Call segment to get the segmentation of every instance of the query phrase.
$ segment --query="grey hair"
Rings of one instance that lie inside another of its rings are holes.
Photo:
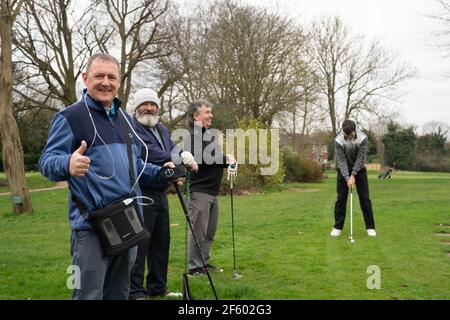
[[[195,114],[199,112],[201,107],[204,105],[207,107],[212,108],[212,104],[206,100],[194,100],[189,104],[187,112],[187,118],[186,120],[188,128],[192,128],[194,127],[195,117],[194,119]]]
[[[112,62],[116,64],[119,70],[120,70],[120,64],[116,58],[109,54],[105,53],[95,53],[97,54],[93,54],[88,60],[86,67],[86,72],[88,72],[91,66],[96,60],[107,61]]]

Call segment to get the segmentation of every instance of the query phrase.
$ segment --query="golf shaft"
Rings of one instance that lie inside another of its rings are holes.
[[[353,238],[353,207],[352,192],[352,188],[350,188],[350,236],[352,240]]]
[[[181,191],[177,183],[175,182],[174,181],[174,186],[181,204],[185,217],[191,231],[194,240],[196,245],[199,250],[206,273],[216,300],[219,300],[208,269],[202,250],[194,231],[188,213],[187,207],[185,202]]]
[[[188,224],[186,220],[185,227],[185,271],[189,270],[188,269],[188,244]],[[188,206],[189,205],[190,195],[190,176],[188,171],[186,177],[185,197],[185,202],[187,205]]]
[[[230,190],[231,200],[231,210],[232,228],[232,235],[233,253],[233,270],[236,271],[236,263],[235,248],[235,244],[234,225],[234,212],[233,193],[233,177],[231,180]]]

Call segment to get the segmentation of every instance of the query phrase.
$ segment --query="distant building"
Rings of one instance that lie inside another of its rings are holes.
[[[308,136],[306,135],[296,134],[295,139],[295,148],[294,145],[294,138],[292,134],[282,133],[280,137],[280,146],[288,146],[293,148],[297,153],[308,157],[314,161],[321,165],[327,166],[329,165],[328,156],[329,155],[328,148],[328,142],[329,136],[327,132],[317,132]]]
[[[312,151],[311,152],[311,159],[312,159],[318,163],[321,164],[327,165],[328,163],[328,146],[327,144],[315,143],[316,144],[311,144]]]

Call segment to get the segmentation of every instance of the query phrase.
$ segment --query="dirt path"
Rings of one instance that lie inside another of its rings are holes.
[[[29,192],[37,192],[53,190],[58,189],[63,189],[68,187],[67,182],[63,181],[61,182],[57,182],[55,186],[53,187],[37,189],[29,190]],[[0,196],[4,196],[11,195],[11,192],[8,192],[4,193],[0,193]]]

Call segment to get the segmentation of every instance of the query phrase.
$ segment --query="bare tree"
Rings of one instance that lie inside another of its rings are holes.
[[[384,99],[395,100],[400,96],[397,90],[401,82],[415,75],[415,69],[408,65],[397,63],[398,57],[380,46],[376,41],[367,46],[362,36],[353,36],[339,17],[328,17],[314,23],[312,28],[313,38],[312,45],[309,51],[311,61],[316,67],[319,78],[320,91],[326,102],[326,108],[330,121],[332,131],[335,137],[338,132],[338,125],[343,119],[352,117],[356,119],[372,114],[376,114],[379,102]]]
[[[305,64],[299,53],[305,46],[305,35],[291,20],[255,7],[240,5],[232,1],[217,1],[206,7],[198,7],[188,16],[177,15],[176,22],[172,23],[176,36],[171,37],[171,56],[159,62],[158,67],[168,76],[172,70],[177,70],[176,91],[186,99],[205,97],[227,112],[228,117],[238,118],[242,120],[258,119],[267,124],[271,124],[276,114],[288,110],[292,106],[299,105],[302,97],[298,88],[302,86],[302,74]]]
[[[431,1],[436,4],[436,10],[432,13],[426,16],[435,20],[440,23],[440,27],[435,31],[433,35],[435,39],[433,39],[433,45],[443,52],[445,58],[450,57],[450,0],[429,0],[431,5]]]
[[[17,214],[24,213],[32,213],[33,210],[26,182],[24,164],[23,148],[20,139],[17,123],[12,110],[12,28],[15,20],[24,2],[23,0],[0,0],[0,71],[0,130],[2,145],[3,165],[11,192],[14,197],[12,208],[13,212]]]
[[[293,131],[293,145],[296,146],[297,121],[299,121],[300,127],[300,135],[302,136],[309,135],[315,125],[322,123],[324,119],[319,103],[318,78],[313,69],[308,64],[305,69],[302,79],[301,96],[300,105],[294,107],[292,111]],[[299,118],[296,117],[298,113]]]
[[[143,63],[143,68],[137,72],[136,78],[141,82],[152,83],[156,89],[161,99],[161,104],[159,112],[162,120],[170,129],[174,129],[178,125],[186,118],[185,108],[190,100],[200,97],[192,88],[189,84],[191,65],[193,61],[192,57],[198,40],[194,38],[197,34],[193,29],[192,19],[188,16],[182,15],[176,6],[171,4],[161,23],[161,33],[169,36],[167,41],[159,44],[160,50],[169,54],[159,56],[155,60],[148,61]]]
[[[121,69],[122,84],[118,94],[121,100],[126,103],[130,94],[132,86],[132,76],[134,72],[143,62],[158,58],[169,54],[161,50],[160,44],[168,40],[168,35],[164,34],[160,32],[160,22],[167,10],[168,6],[168,0],[123,0],[119,1],[115,0],[94,0],[93,3],[97,5],[97,10],[99,15],[108,18],[100,25],[103,27],[97,27],[97,32],[104,33],[102,30],[111,30],[109,42],[99,41],[99,46],[104,51],[111,51],[118,50]]]
[[[431,134],[436,133],[440,134],[446,138],[448,140],[450,137],[450,126],[449,124],[442,121],[429,121],[423,125],[422,130],[424,134]]]
[[[273,117],[278,113],[300,103],[301,96],[297,89],[302,86],[302,76],[306,65],[299,54],[305,47],[305,37],[300,28],[290,20],[262,9],[249,6],[239,6],[230,1],[222,5],[218,5],[216,11],[216,21],[212,24],[209,36],[210,44],[206,61],[211,61],[211,74],[216,85],[214,92],[221,103],[229,105],[236,114],[242,119],[260,119],[267,124],[271,124]]]
[[[298,93],[298,103],[290,105],[287,111],[283,112],[276,116],[276,121],[283,127],[287,134],[290,134],[292,146],[296,151],[298,140],[297,138],[299,134],[301,139],[308,135],[322,123],[324,122],[324,115],[320,107],[317,83],[317,77],[312,69],[306,64],[302,73],[299,77],[301,80],[301,86],[297,87]]]
[[[98,22],[92,7],[87,7],[82,10],[77,10],[81,1],[71,0],[32,0],[26,2],[16,24],[14,42],[21,53],[17,53],[18,66],[24,73],[24,77],[20,78],[15,88],[15,92],[24,98],[29,108],[44,108],[56,111],[76,101],[76,82],[84,68],[87,59],[97,45],[97,40],[107,41],[108,33],[100,34],[97,39],[92,39],[90,32],[97,26]]]

